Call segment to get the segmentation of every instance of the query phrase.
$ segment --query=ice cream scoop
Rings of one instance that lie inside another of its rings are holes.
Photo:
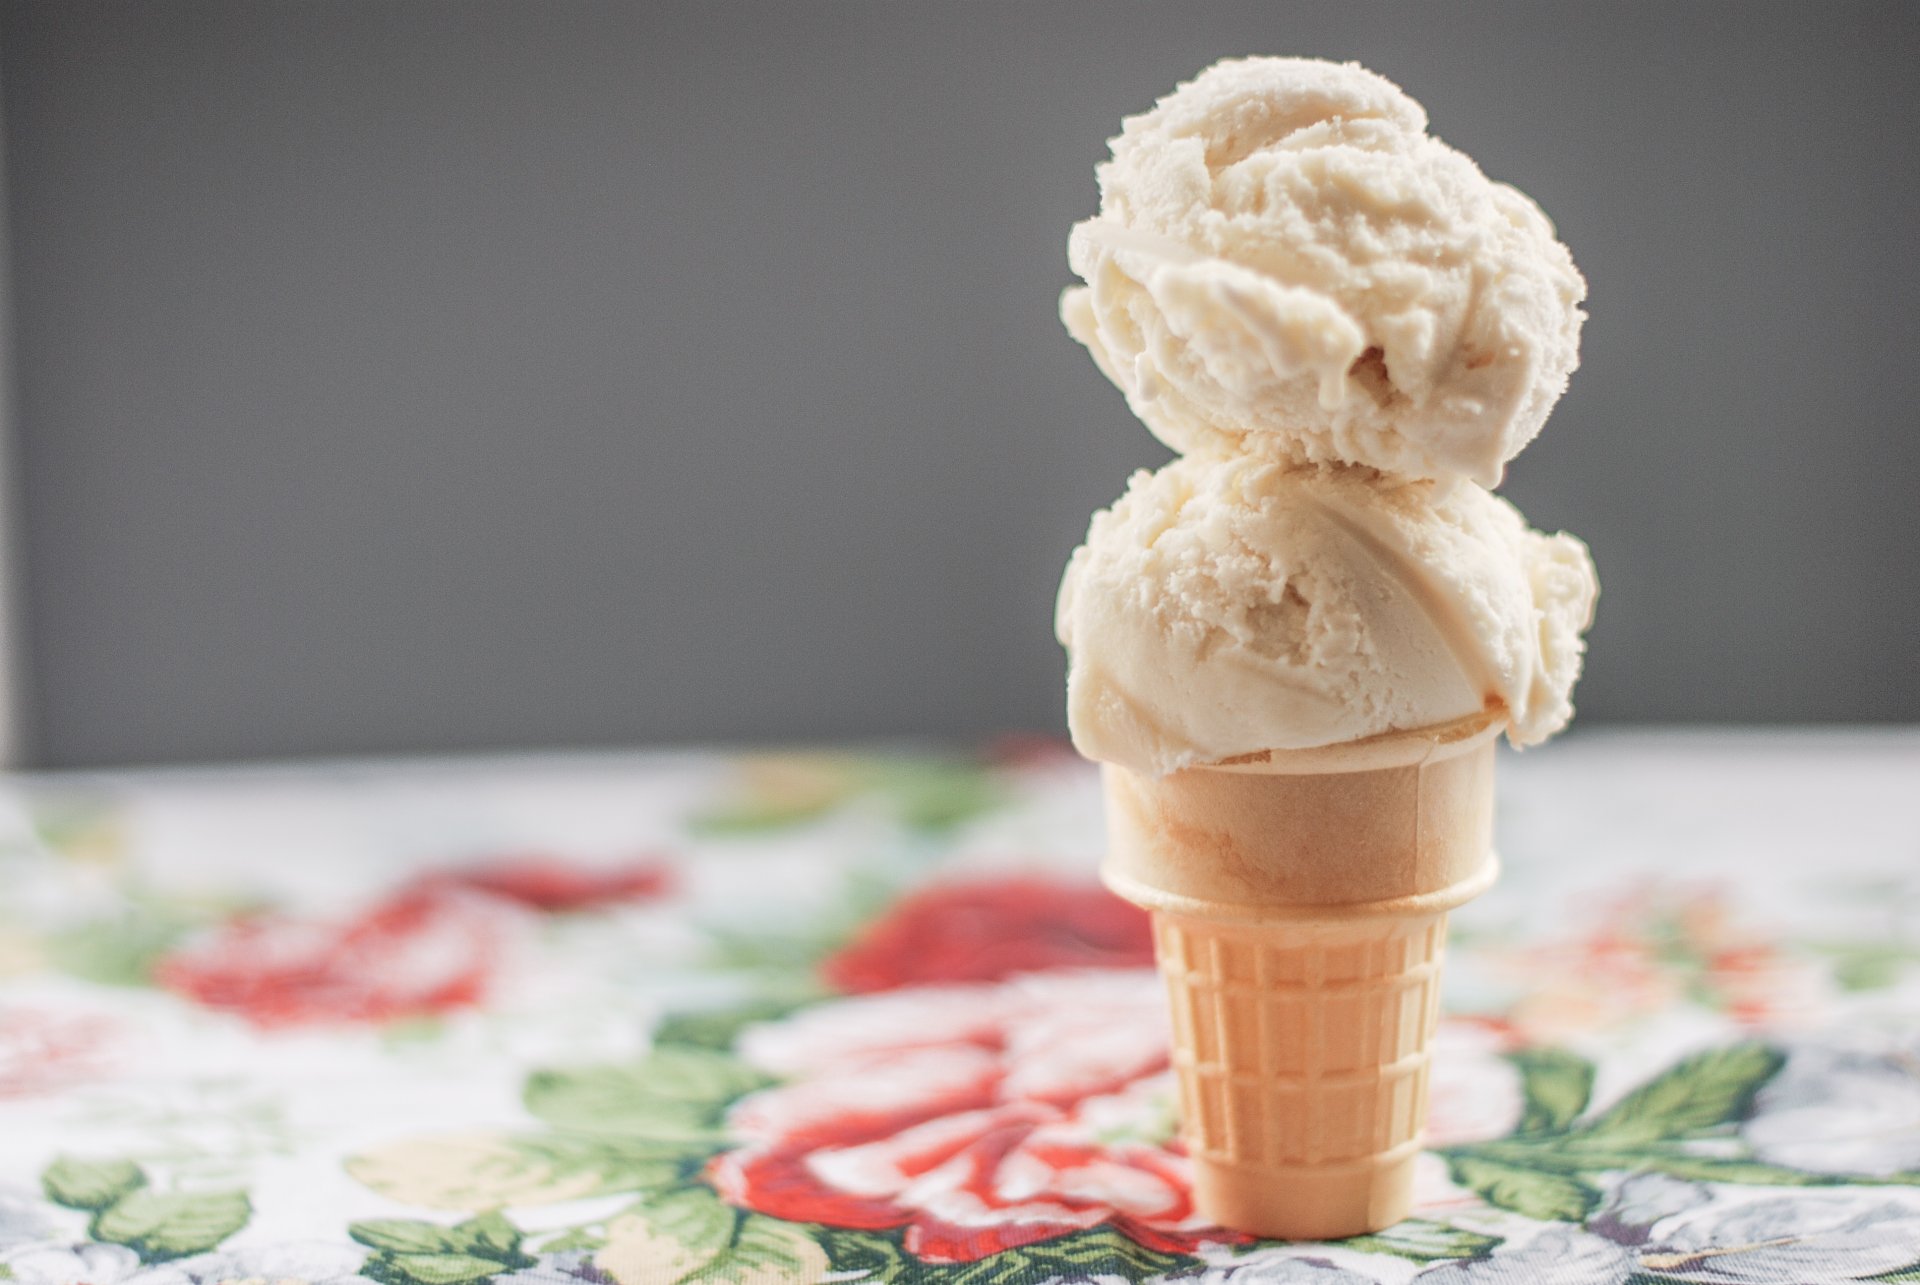
[[[1175,451],[1249,451],[1300,461],[1353,463],[1411,477],[1459,476],[1496,486],[1506,463],[1536,435],[1576,365],[1586,285],[1544,214],[1527,196],[1484,175],[1472,160],[1428,134],[1425,110],[1390,81],[1357,66],[1286,57],[1221,61],[1124,125],[1099,173],[1101,211],[1072,230],[1069,263],[1086,284],[1063,294],[1062,319],[1151,430]]]
[[[1541,741],[1566,724],[1598,585],[1586,547],[1572,535],[1535,533],[1512,505],[1475,485],[1388,478],[1359,467],[1297,465],[1250,455],[1182,458],[1155,472],[1137,472],[1123,498],[1093,518],[1087,539],[1070,560],[1058,600],[1055,631],[1070,655],[1068,716],[1075,745],[1088,757],[1155,775],[1252,753],[1326,746],[1396,730],[1431,727],[1499,708],[1517,745]]]

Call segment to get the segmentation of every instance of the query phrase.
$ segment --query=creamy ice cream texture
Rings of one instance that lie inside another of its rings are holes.
[[[1299,466],[1252,456],[1184,458],[1156,472],[1139,472],[1116,505],[1095,515],[1086,543],[1074,553],[1060,590],[1055,631],[1070,653],[1069,718],[1076,744],[1087,756],[1155,775],[1249,753],[1330,745],[1398,729],[1430,727],[1503,706],[1516,743],[1535,744],[1565,725],[1597,589],[1591,562],[1577,538],[1531,531],[1513,506],[1472,483],[1389,479],[1361,468]]]
[[[1152,431],[1177,452],[1248,450],[1304,461],[1357,463],[1412,477],[1464,476],[1489,486],[1539,430],[1576,364],[1585,284],[1543,212],[1523,193],[1487,178],[1469,158],[1428,134],[1425,110],[1391,82],[1359,67],[1303,59],[1253,58],[1218,63],[1138,117],[1127,119],[1099,173],[1101,212],[1072,230],[1069,263],[1087,285],[1067,290],[1060,305],[1065,323]]]
[[[1069,724],[1085,755],[1155,775],[1252,753],[1312,748],[1498,711],[1516,745],[1536,744],[1566,725],[1598,588],[1592,562],[1579,539],[1533,532],[1515,508],[1484,489],[1538,431],[1576,364],[1584,283],[1538,207],[1426,133],[1426,113],[1392,83],[1357,66],[1267,57],[1219,63],[1125,125],[1100,173],[1101,215],[1074,228],[1069,261],[1087,284],[1064,294],[1062,318],[1151,429],[1186,458],[1134,477],[1125,497],[1095,517],[1062,582],[1055,631],[1070,653]]]

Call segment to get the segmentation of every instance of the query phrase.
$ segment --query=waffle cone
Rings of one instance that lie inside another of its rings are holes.
[[[1104,770],[1109,839],[1103,877],[1114,891],[1152,912],[1157,958],[1169,990],[1181,1113],[1199,1211],[1218,1224],[1263,1236],[1329,1240],[1383,1228],[1407,1216],[1426,1114],[1431,1039],[1437,1020],[1447,912],[1490,885],[1497,869],[1491,850],[1493,744],[1505,720],[1494,711],[1456,724],[1317,750],[1270,753],[1152,779],[1109,764]]]

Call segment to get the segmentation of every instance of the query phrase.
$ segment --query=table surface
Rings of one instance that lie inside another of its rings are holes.
[[[15,779],[0,790],[0,1280],[64,1283],[371,1280],[394,1284],[719,1281],[1021,1282],[1179,1278],[1250,1282],[1724,1282],[1920,1280],[1920,732],[1580,733],[1501,764],[1501,884],[1456,915],[1417,1216],[1386,1233],[1335,1244],[1248,1243],[1193,1216],[1172,1115],[1162,1002],[1142,917],[1092,882],[1101,829],[1093,772],[1049,743],[1010,745],[978,760],[924,753],[595,755]]]

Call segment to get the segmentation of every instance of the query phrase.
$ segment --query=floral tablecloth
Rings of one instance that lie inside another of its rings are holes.
[[[30,1285],[313,1281],[415,1285],[843,1281],[963,1283],[1069,1281],[1556,1283],[1920,1281],[1920,733],[1586,735],[1502,764],[1500,886],[1456,916],[1417,1217],[1384,1233],[1333,1244],[1256,1243],[1206,1226],[1191,1210],[1171,1106],[1162,1000],[1142,916],[1094,884],[1101,825],[1092,772],[1051,743],[1009,744],[974,759],[925,754],[592,756],[22,779],[0,788],[0,1280]]]

